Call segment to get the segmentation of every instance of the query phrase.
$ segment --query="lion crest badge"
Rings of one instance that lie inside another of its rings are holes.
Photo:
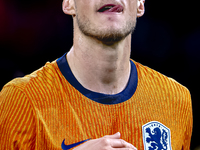
[[[161,123],[156,121],[152,121],[142,126],[143,136],[144,150],[172,150],[171,145],[171,138],[170,129]]]

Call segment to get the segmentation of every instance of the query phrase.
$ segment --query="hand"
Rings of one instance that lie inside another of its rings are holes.
[[[137,150],[137,148],[136,148],[131,144],[121,139],[120,138],[120,133],[118,132],[112,135],[107,135],[101,138],[96,139],[92,140],[90,140],[79,146],[74,149],[75,150],[119,150],[117,149],[122,150]]]

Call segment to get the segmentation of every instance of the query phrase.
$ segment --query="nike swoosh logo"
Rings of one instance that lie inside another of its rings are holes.
[[[68,150],[81,144],[89,140],[91,139],[84,140],[70,145],[65,145],[64,141],[65,143],[65,139],[64,139],[61,146],[63,150]]]

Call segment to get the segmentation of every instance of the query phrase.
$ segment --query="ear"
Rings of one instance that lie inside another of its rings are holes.
[[[145,0],[138,0],[137,5],[137,17],[140,17],[144,15],[145,9],[145,5],[144,7]]]
[[[63,0],[62,9],[63,7],[63,12],[66,14],[74,16],[75,15],[75,11],[74,0]]]

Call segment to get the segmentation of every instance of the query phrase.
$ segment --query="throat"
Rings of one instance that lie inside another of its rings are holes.
[[[113,46],[108,46],[101,44],[99,44],[97,48],[97,44],[93,45],[88,44],[91,46],[82,47],[78,46],[78,47],[74,46],[67,55],[67,58],[68,62],[73,74],[80,84],[85,88],[90,90],[94,92],[106,94],[115,94],[121,92],[126,86],[128,82],[130,74],[130,50],[126,46],[126,50],[122,49],[122,45],[117,44]]]
[[[83,83],[84,87],[98,93],[109,94],[117,94],[121,92],[126,88],[130,75],[130,65],[127,66],[129,67],[125,67],[117,66],[116,64],[114,65],[107,66],[101,67],[96,67],[96,68],[91,70],[92,73],[88,75],[85,83]]]

